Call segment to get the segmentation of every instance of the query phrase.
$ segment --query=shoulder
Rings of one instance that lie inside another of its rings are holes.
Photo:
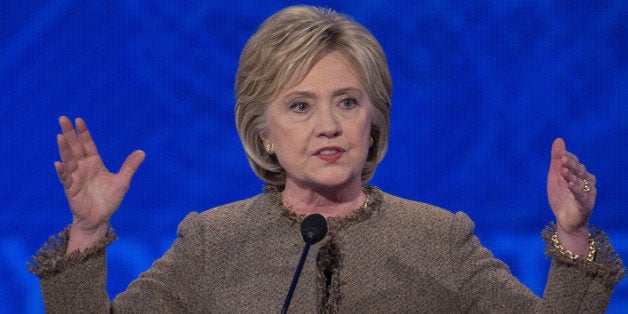
[[[446,233],[472,233],[475,225],[465,213],[460,211],[455,213],[437,206],[418,201],[410,200],[380,191],[382,200],[382,207],[380,211],[381,218],[391,223],[396,229],[403,230],[411,230],[415,232],[444,235]]]
[[[206,210],[199,214],[201,219],[206,220],[219,220],[221,221],[238,220],[250,214],[258,209],[263,208],[265,203],[267,205],[265,194],[259,194],[246,199],[236,201]]]
[[[440,269],[451,269],[450,265],[455,261],[451,257],[460,246],[473,236],[474,225],[467,215],[461,212],[454,213],[440,207],[422,202],[407,199],[379,191],[381,203],[379,209],[375,210],[369,221],[362,226],[359,235],[368,238],[369,250],[376,246],[378,252],[395,260],[402,265],[413,267]],[[357,240],[350,243],[358,243]]]
[[[447,222],[451,222],[452,220],[468,220],[472,223],[469,217],[463,212],[459,211],[455,213],[435,205],[413,200],[407,199],[380,191],[383,203],[384,211],[394,217],[400,217],[396,220],[427,221],[432,222],[437,224]]]
[[[413,216],[419,213],[421,217],[432,216],[435,218],[442,218],[449,217],[453,214],[447,210],[434,205],[429,204],[404,198],[383,192],[381,192],[383,201],[387,206],[387,210],[392,211],[396,214]]]
[[[178,228],[179,236],[183,232],[205,232],[211,229],[213,233],[230,230],[234,228],[241,227],[243,224],[258,220],[264,216],[263,212],[268,210],[268,203],[264,194],[259,194],[250,198],[237,201],[208,209],[202,212],[192,212],[187,215],[180,224]]]

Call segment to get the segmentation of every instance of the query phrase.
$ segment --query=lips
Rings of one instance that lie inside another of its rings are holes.
[[[345,151],[340,147],[334,146],[330,146],[328,147],[324,147],[317,150],[314,155],[321,159],[322,159],[328,162],[334,162],[341,158]]]

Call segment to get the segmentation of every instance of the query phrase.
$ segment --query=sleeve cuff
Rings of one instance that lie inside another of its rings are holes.
[[[41,278],[50,276],[59,273],[72,266],[80,263],[106,250],[108,245],[117,239],[115,232],[110,225],[105,235],[97,241],[95,245],[82,251],[77,251],[70,254],[66,254],[70,231],[70,225],[58,234],[51,236],[47,242],[37,251],[36,255],[32,257],[32,262],[27,263],[30,272]]]
[[[567,255],[563,254],[552,244],[551,237],[556,231],[556,224],[552,222],[543,230],[542,235],[543,239],[546,243],[545,253],[547,257],[553,258],[554,262],[565,265],[576,267],[583,270],[589,275],[599,278],[610,286],[614,286],[625,276],[626,272],[621,259],[609,242],[608,238],[603,231],[593,226],[588,229],[595,242],[596,252],[593,262],[587,262],[586,259],[578,259],[574,260]]]

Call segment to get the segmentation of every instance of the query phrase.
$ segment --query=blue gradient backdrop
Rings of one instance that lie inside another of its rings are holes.
[[[2,209],[0,223],[0,295],[1,311],[35,313],[44,311],[37,279],[25,270],[25,264],[43,242],[69,224],[71,216],[52,164],[58,158],[55,139],[58,115],[85,117],[107,166],[116,171],[128,153],[141,148],[148,154],[122,206],[111,221],[121,239],[109,247],[109,294],[114,297],[168,248],[173,241],[177,225],[187,212],[202,210],[260,193],[262,184],[251,172],[236,134],[233,119],[233,84],[240,51],[259,23],[291,1],[246,2],[230,1],[6,1],[0,2],[0,155]],[[545,183],[551,141],[560,136],[598,178],[599,197],[592,222],[605,230],[622,257],[628,258],[627,208],[628,188],[625,178],[628,171],[628,7],[625,1],[469,1],[465,3],[431,1],[399,1],[317,2],[353,16],[372,31],[387,52],[394,83],[391,142],[388,154],[371,183],[392,194],[466,212],[475,220],[480,241],[509,265],[516,276],[538,294],[542,294],[548,267],[539,233],[553,217],[546,200]],[[611,300],[609,312],[623,312],[628,308],[628,281],[620,282]]]

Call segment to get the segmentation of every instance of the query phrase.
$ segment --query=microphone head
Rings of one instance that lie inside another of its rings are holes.
[[[327,221],[322,215],[318,214],[312,214],[306,217],[305,217],[301,225],[301,233],[305,242],[310,245],[318,242],[324,238],[327,232]]]

